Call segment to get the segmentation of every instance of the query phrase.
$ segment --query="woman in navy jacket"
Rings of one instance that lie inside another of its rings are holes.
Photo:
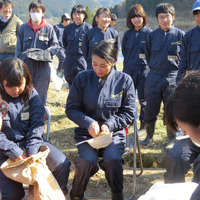
[[[147,17],[145,12],[141,5],[137,4],[131,7],[128,13],[126,18],[127,22],[126,21],[128,29],[129,28],[124,34],[122,42],[122,53],[124,57],[124,65],[123,72],[127,73],[132,77],[134,84],[135,88],[137,89],[139,101],[141,106],[140,117],[141,126],[140,127],[141,130],[144,129],[144,109],[146,105],[146,100],[144,96],[144,86],[146,78],[149,72],[149,68],[148,64],[146,60],[145,51],[145,43],[147,35],[151,32],[151,29],[146,26],[148,23]]]
[[[78,150],[80,156],[75,161],[75,176],[73,182],[71,194],[71,199],[83,199],[83,195],[90,177],[98,171],[97,161],[98,155],[102,155],[103,158],[100,162],[100,166],[105,172],[106,178],[111,188],[112,194],[112,199],[123,199],[123,167],[122,169],[123,160],[122,155],[124,151],[124,146],[126,137],[124,128],[132,122],[134,118],[135,92],[133,82],[130,76],[122,72],[116,71],[113,67],[117,59],[117,48],[115,40],[110,40],[106,41],[103,41],[94,46],[92,53],[92,62],[93,70],[89,70],[81,72],[75,77],[67,100],[66,113],[69,118],[79,126],[79,127],[75,129],[75,139],[77,143],[91,138],[98,137],[101,131],[103,131],[110,135],[112,131],[112,143],[108,146],[98,150],[93,148],[87,143],[83,143],[77,146]]]
[[[75,75],[79,73],[81,71],[86,69],[87,68],[87,64],[82,51],[82,40],[85,34],[88,30],[92,28],[92,26],[84,21],[87,19],[87,15],[85,7],[81,5],[77,5],[72,8],[71,15],[72,20],[73,19],[74,23],[71,24],[64,28],[63,40],[64,50],[65,48],[66,57],[64,65],[64,73],[66,81],[71,85],[73,79]]]
[[[92,69],[92,60],[91,53],[93,46],[101,41],[111,39],[115,39],[119,50],[120,44],[119,36],[117,31],[109,27],[111,20],[111,14],[108,8],[99,8],[96,13],[96,14],[93,19],[93,23],[92,24],[93,28],[86,33],[83,39],[83,43],[82,48],[83,54],[87,62],[87,67],[88,69]]]
[[[24,148],[26,151],[26,156],[37,154],[42,144],[43,145],[49,146],[50,152],[46,159],[47,165],[59,184],[64,194],[68,193],[67,182],[70,169],[70,164],[65,155],[52,145],[43,139],[44,125],[44,117],[45,111],[44,106],[37,92],[32,85],[32,80],[26,64],[21,60],[17,58],[10,58],[3,61],[0,65],[0,97],[8,103],[9,110],[7,114],[4,118],[0,117],[0,165],[6,161],[9,158],[13,160],[20,160],[24,158]],[[23,185],[6,177],[0,169],[0,191],[2,195],[2,200],[6,199],[13,200],[21,200],[24,196],[24,192]]]

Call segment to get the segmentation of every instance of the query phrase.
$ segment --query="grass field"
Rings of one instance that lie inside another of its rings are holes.
[[[69,90],[65,86],[59,91],[55,90],[53,83],[51,81],[48,93],[48,101],[47,105],[51,112],[50,141],[63,152],[65,153],[68,158],[72,163],[70,175],[69,180],[69,189],[71,188],[74,172],[74,165],[73,163],[78,154],[74,139],[74,128],[78,126],[67,118],[65,114],[65,105]],[[165,171],[166,160],[165,159],[166,152],[165,147],[167,142],[166,139],[166,128],[163,124],[162,118],[163,114],[163,110],[161,108],[156,125],[156,129],[154,137],[154,143],[149,145],[145,148],[141,148],[144,171],[142,175],[136,179],[136,191],[134,199],[138,199],[138,197],[146,192],[155,182],[159,181],[163,181],[163,175]],[[103,171],[99,169],[99,172],[92,177],[87,188],[87,194],[90,195],[104,196],[106,198],[110,198],[110,189],[105,179]],[[124,168],[124,192],[125,198],[130,197],[132,193],[133,183],[133,149],[131,149],[130,153],[124,157],[125,161]],[[190,171],[187,176],[187,180],[191,180],[192,172]],[[121,71],[122,63],[117,63],[117,69]],[[145,135],[140,137],[140,139],[144,139]],[[139,105],[138,108],[139,111]]]

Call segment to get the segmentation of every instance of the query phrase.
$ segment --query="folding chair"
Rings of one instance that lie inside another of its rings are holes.
[[[142,155],[141,154],[140,145],[138,136],[137,121],[138,117],[137,110],[137,103],[136,101],[135,108],[135,113],[134,128],[134,132],[132,133],[128,133],[126,145],[125,151],[122,156],[124,156],[128,154],[133,147],[134,152],[133,153],[133,185],[132,194],[130,198],[128,198],[128,200],[132,200],[135,194],[136,181],[136,177],[142,175],[143,171]],[[136,172],[136,156],[137,158],[136,152],[138,149],[139,163],[140,171],[137,175]],[[92,200],[93,199],[98,200],[100,199],[107,200],[107,198],[91,197],[87,196],[84,192],[84,198],[88,200]],[[131,141],[129,143],[128,140],[130,137]]]
[[[133,156],[133,188],[131,197],[128,199],[132,200],[135,194],[136,181],[136,177],[142,175],[143,171],[143,165],[141,152],[140,148],[140,144],[138,135],[137,122],[138,117],[137,108],[137,103],[136,101],[135,107],[135,111],[134,128],[134,132],[129,134],[132,136],[132,141],[128,147],[128,149],[124,152],[123,156],[127,155],[130,151],[132,147],[134,147]],[[136,152],[138,149],[139,163],[140,171],[137,175],[136,172],[136,160],[137,156]],[[127,138],[127,140],[129,136],[130,137],[129,135]]]

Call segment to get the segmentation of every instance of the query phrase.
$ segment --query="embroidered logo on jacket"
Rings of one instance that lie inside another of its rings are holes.
[[[118,97],[122,97],[123,91],[119,92],[121,93],[116,94],[112,94],[111,97],[112,98]]]

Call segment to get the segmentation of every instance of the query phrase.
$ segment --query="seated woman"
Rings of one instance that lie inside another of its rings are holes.
[[[0,165],[6,161],[9,158],[13,160],[20,160],[24,158],[23,152],[26,151],[26,156],[37,154],[42,144],[43,145],[49,146],[50,152],[47,158],[47,165],[59,184],[64,194],[68,193],[67,184],[70,168],[70,164],[65,155],[52,145],[43,139],[44,126],[44,120],[45,108],[36,90],[33,88],[31,76],[25,63],[21,60],[17,58],[10,58],[0,63],[0,97],[8,103],[9,110],[7,114],[4,118],[0,117]],[[2,195],[2,200],[6,199],[13,200],[20,200],[25,196],[23,185],[6,177],[0,169],[0,191]]]
[[[123,167],[122,169],[123,160],[122,155],[124,151],[125,137],[126,137],[124,128],[132,122],[134,118],[135,92],[133,82],[130,76],[122,72],[116,71],[113,67],[117,60],[117,46],[115,40],[111,39],[112,40],[103,41],[95,45],[92,51],[92,62],[93,70],[89,70],[81,72],[77,75],[73,81],[67,101],[66,109],[66,113],[69,118],[79,126],[79,127],[75,129],[75,139],[77,143],[91,138],[98,137],[101,131],[111,134],[112,132],[112,143],[108,146],[98,150],[93,148],[87,143],[83,143],[78,146],[79,157],[75,161],[75,174],[70,195],[72,200],[79,199],[83,199],[84,192],[91,176],[95,174],[98,170],[97,161],[98,156],[100,155],[104,158],[99,163],[101,168],[105,171],[105,175],[111,189],[112,195],[112,199],[119,200],[123,199]]]
[[[194,176],[193,181],[199,183],[200,179],[200,142],[200,71],[195,71],[189,73],[186,77],[181,80],[174,92],[170,96],[166,106],[166,111],[167,123],[171,128],[171,129],[177,131],[179,126],[185,135],[189,135],[190,138],[181,140],[175,144],[175,145],[170,151],[167,158],[167,171],[164,177],[166,183],[173,182],[183,182],[186,174],[190,168],[192,163],[194,163],[193,166]],[[192,195],[191,200],[199,200],[200,196],[200,184]]]

